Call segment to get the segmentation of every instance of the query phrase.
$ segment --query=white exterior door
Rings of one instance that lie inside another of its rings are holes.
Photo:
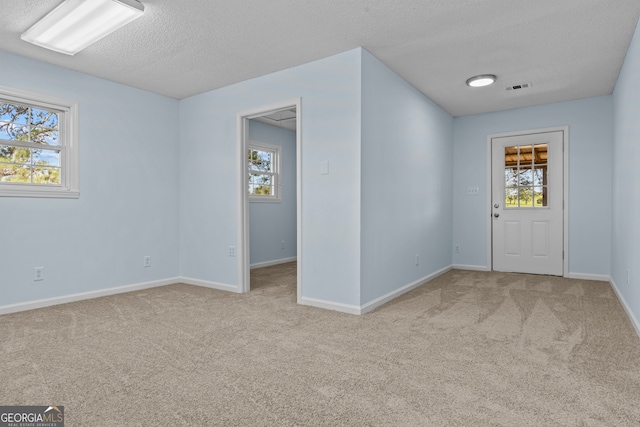
[[[554,131],[513,136],[497,137],[491,139],[492,163],[492,248],[493,270],[499,271],[554,275],[563,276],[563,216],[564,187],[563,182],[563,140],[563,131]]]

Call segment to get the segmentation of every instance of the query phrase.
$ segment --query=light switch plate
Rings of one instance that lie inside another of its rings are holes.
[[[321,161],[321,175],[325,175],[329,174],[329,164],[327,160],[323,161]]]

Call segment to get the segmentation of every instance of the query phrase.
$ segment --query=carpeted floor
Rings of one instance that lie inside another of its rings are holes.
[[[308,426],[315,425],[332,426],[636,426],[640,424],[640,342],[608,284],[549,277],[454,270],[368,314],[356,316],[296,305],[295,263],[252,270],[252,292],[235,294],[187,285],[175,285],[0,316],[0,405],[65,405],[66,426]]]

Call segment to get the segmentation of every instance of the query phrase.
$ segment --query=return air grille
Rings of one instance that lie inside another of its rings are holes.
[[[528,82],[527,83],[523,83],[517,84],[510,86],[508,86],[504,89],[507,91],[515,91],[520,90],[527,89],[531,88],[532,84]]]

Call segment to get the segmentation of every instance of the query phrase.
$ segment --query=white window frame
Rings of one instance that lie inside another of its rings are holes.
[[[273,187],[275,195],[255,195],[249,194],[249,202],[265,202],[276,203],[281,202],[281,147],[276,145],[250,140],[247,146],[247,150],[255,150],[269,152],[273,153],[272,160],[273,173],[264,173],[273,176]],[[247,173],[255,172],[247,166]]]
[[[0,197],[32,197],[55,198],[79,198],[78,171],[78,107],[77,103],[59,98],[6,87],[0,85],[0,102],[15,103],[57,112],[59,132],[57,149],[60,148],[60,160],[61,164],[60,179],[60,185],[51,185],[20,183],[12,183],[0,182]],[[0,139],[0,144],[18,146],[23,145],[10,140]]]

